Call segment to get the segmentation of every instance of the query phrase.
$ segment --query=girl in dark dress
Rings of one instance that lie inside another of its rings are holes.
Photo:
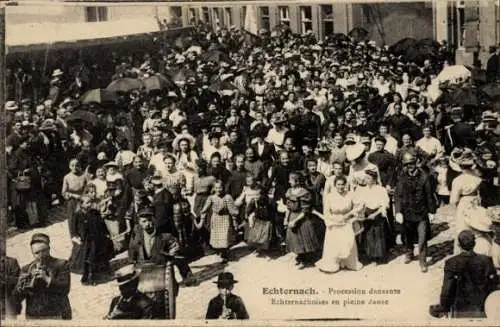
[[[71,271],[78,274],[82,274],[81,282],[85,285],[96,285],[96,274],[101,273],[109,272],[109,261],[113,255],[113,247],[103,220],[100,215],[99,211],[95,208],[94,203],[91,197],[92,190],[90,190],[88,195],[81,196],[79,207],[75,213],[72,226],[70,226],[71,232],[71,237],[73,244],[73,248],[70,260],[70,265]]]

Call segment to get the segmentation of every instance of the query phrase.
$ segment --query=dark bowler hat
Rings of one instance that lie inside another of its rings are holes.
[[[140,210],[139,209],[137,216],[140,217],[150,217],[154,216],[154,213],[151,207],[146,207]]]
[[[36,243],[44,243],[48,245],[50,244],[50,240],[49,236],[43,233],[35,233],[34,235],[33,233],[31,240],[30,245],[32,245]]]
[[[163,181],[161,176],[153,176],[151,179],[151,184],[156,185],[163,185]]]
[[[218,278],[216,282],[213,283],[215,283],[219,286],[230,286],[238,282],[237,280],[234,280],[234,277],[232,273],[228,272],[223,272],[218,275]]]

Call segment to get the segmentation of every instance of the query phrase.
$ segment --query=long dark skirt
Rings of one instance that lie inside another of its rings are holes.
[[[387,258],[388,250],[390,248],[391,240],[390,242],[391,233],[389,225],[387,219],[381,215],[379,215],[373,220],[364,220],[364,234],[363,243],[364,251],[366,255],[369,259],[376,260],[383,259]]]
[[[318,227],[319,223],[316,218],[308,217],[299,222],[294,228],[288,228],[286,234],[286,242],[288,250],[296,254],[300,254],[316,252],[321,251],[323,245],[322,240],[325,236],[318,233]]]
[[[257,248],[260,250],[265,250],[269,249],[271,242],[273,234],[274,229],[271,221],[266,221],[258,219],[255,219],[254,225],[252,227],[248,227],[246,233],[246,241],[249,246]]]

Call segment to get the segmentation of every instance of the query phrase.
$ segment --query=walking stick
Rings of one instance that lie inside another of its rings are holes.
[[[172,260],[168,260],[165,266],[165,277],[166,287],[165,298],[166,310],[168,310],[168,319],[175,319],[176,315],[176,297],[174,291],[174,277],[175,279],[173,265]]]

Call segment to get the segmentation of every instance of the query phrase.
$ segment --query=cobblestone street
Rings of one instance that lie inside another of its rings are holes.
[[[375,315],[378,319],[389,320],[421,321],[431,318],[428,314],[428,305],[438,302],[443,272],[444,258],[452,253],[453,216],[445,207],[438,212],[432,228],[434,238],[430,241],[429,254],[431,265],[427,274],[421,274],[417,260],[407,265],[403,264],[402,249],[397,248],[391,261],[386,265],[368,265],[358,272],[343,271],[333,275],[320,273],[315,267],[299,271],[295,268],[293,253],[273,259],[258,257],[242,243],[232,249],[236,260],[231,262],[225,267],[217,256],[211,255],[190,263],[194,274],[201,283],[197,287],[181,288],[177,301],[177,319],[203,319],[209,299],[218,293],[213,281],[224,268],[233,273],[239,282],[235,285],[234,293],[241,296],[244,300],[251,318],[260,320],[277,319],[350,318],[372,319]],[[7,243],[7,254],[18,259],[21,266],[32,261],[29,244],[32,233],[43,232],[50,235],[52,242],[52,255],[61,258],[68,258],[71,252],[71,245],[67,223],[63,218],[63,210],[56,208],[53,212],[51,225],[45,228],[23,232],[11,231]],[[112,297],[118,294],[118,288],[113,280],[94,286],[82,286],[78,275],[72,274],[70,298],[74,320],[92,320],[101,319],[107,312]],[[281,300],[293,300],[328,301],[328,306],[319,304],[303,305],[271,305],[273,300],[275,304]],[[313,295],[273,295],[279,288],[290,289],[313,289]],[[112,261],[113,270],[122,265],[127,254],[123,253]],[[370,294],[370,289],[387,290],[394,290],[391,295]],[[339,290],[354,290],[353,294],[337,294]],[[370,304],[374,301],[385,300],[376,304]]]

